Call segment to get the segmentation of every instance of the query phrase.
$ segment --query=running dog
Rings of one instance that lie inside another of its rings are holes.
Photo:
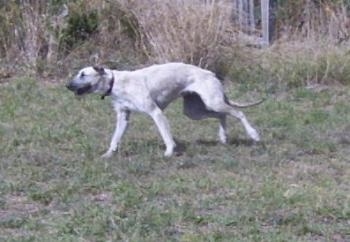
[[[194,120],[198,120],[206,118],[215,118],[219,120],[219,130],[218,132],[221,143],[227,143],[226,120],[227,115],[237,118],[243,125],[248,136],[255,141],[260,141],[259,133],[254,129],[248,121],[243,112],[236,110],[235,107],[241,108],[256,105],[263,101],[247,104],[240,104],[229,100],[224,93],[222,84],[213,72],[201,68],[193,65],[181,63],[166,63],[168,64],[153,65],[149,67],[132,71],[121,71],[113,70],[101,67],[88,67],[81,69],[75,77],[67,84],[67,88],[72,91],[77,95],[82,95],[90,93],[100,93],[102,99],[106,96],[111,96],[113,105],[117,115],[116,127],[109,148],[102,157],[109,158],[117,150],[121,140],[128,126],[129,117],[132,111],[142,112],[150,116],[155,123],[165,144],[166,148],[164,155],[168,157],[173,155],[176,145],[171,133],[169,123],[162,111],[176,98],[183,97],[183,111],[186,116]]]

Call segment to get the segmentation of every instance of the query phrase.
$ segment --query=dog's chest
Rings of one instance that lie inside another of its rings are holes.
[[[125,97],[113,97],[113,105],[120,107],[124,109],[135,111],[138,111],[139,109],[135,104],[134,102],[133,102],[129,99]]]

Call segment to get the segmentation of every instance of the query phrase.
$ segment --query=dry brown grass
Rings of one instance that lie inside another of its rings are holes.
[[[132,10],[138,21],[146,38],[150,48],[151,58],[156,62],[181,61],[205,67],[214,63],[220,54],[220,48],[230,37],[227,31],[230,27],[230,20],[231,12],[229,3],[221,1],[209,1],[204,3],[200,0],[184,1],[168,1],[154,0],[145,2],[146,1],[133,1],[131,5],[129,1],[123,1],[124,6]]]
[[[296,83],[323,82],[334,81],[347,82],[348,76],[346,71],[349,29],[349,20],[345,3],[336,3],[322,0],[322,4],[317,4],[312,1],[300,0],[287,4],[280,4],[278,19],[279,40],[266,50],[261,51],[254,48],[242,48],[242,46],[254,44],[259,38],[259,31],[247,38],[248,35],[243,34],[235,20],[232,2],[224,0],[203,1],[199,0],[152,0],[148,1],[136,0],[120,0],[116,1],[92,0],[68,2],[69,13],[88,13],[95,10],[98,14],[98,28],[84,40],[66,49],[62,47],[62,39],[69,17],[61,17],[62,9],[58,8],[54,11],[47,1],[40,0],[34,2],[26,1],[20,6],[9,0],[7,8],[0,8],[0,20],[2,24],[0,31],[0,54],[7,66],[21,67],[26,73],[30,72],[58,76],[66,76],[72,69],[91,64],[103,64],[113,68],[123,69],[142,65],[172,61],[181,61],[224,72],[223,74],[237,74],[236,68],[240,72],[254,73],[253,80],[263,72],[268,73],[268,78],[283,82],[287,79],[297,79]]]
[[[326,39],[335,43],[346,41],[349,39],[350,28],[350,23],[349,14],[347,9],[348,7],[346,1],[319,1],[298,0],[280,3],[278,19],[279,34],[283,41],[287,41],[283,37],[291,38],[295,40],[304,40],[323,41]]]
[[[271,48],[259,51],[258,56],[261,58],[257,61],[266,72],[271,74],[277,83],[282,84],[286,84],[290,86],[311,85],[318,83],[319,84],[349,84],[350,73],[347,68],[350,62],[350,59],[348,54],[349,48],[347,45],[334,45],[331,40],[316,41],[312,40],[306,40],[302,41],[291,41],[283,43],[276,43]]]
[[[16,19],[15,25],[11,25],[11,20],[5,27],[9,34],[9,40],[1,41],[2,49],[7,51],[3,54],[10,62],[16,60],[27,63],[33,70],[42,69],[41,65],[72,62],[72,59],[84,59],[89,62],[104,63],[119,62],[117,55],[127,60],[130,55],[136,58],[146,57],[151,62],[181,61],[207,67],[213,64],[220,55],[220,49],[223,45],[230,46],[234,43],[232,28],[231,7],[226,1],[210,1],[204,2],[199,0],[183,1],[162,1],[158,0],[146,1],[128,1],[124,0],[114,1],[89,0],[82,3],[79,1],[68,4],[69,13],[81,11],[85,12],[98,11],[99,15],[99,30],[83,43],[74,47],[67,56],[57,52],[63,49],[58,47],[63,30],[66,26],[67,18],[63,19],[58,16],[62,11],[58,11],[53,17],[50,9],[46,3],[40,2],[33,4],[26,3],[21,7],[14,4],[8,5],[12,12],[5,14],[7,17]],[[7,34],[3,30],[1,39]],[[137,60],[133,62],[145,62]]]

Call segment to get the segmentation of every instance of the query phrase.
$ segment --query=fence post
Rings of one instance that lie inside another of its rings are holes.
[[[262,31],[262,38],[263,42],[262,45],[264,46],[268,46],[270,42],[269,33],[269,0],[261,0],[261,7]]]
[[[254,0],[249,0],[248,4],[249,16],[249,25],[250,29],[249,29],[251,33],[254,33],[255,31],[255,23],[254,8],[255,10],[254,5]]]

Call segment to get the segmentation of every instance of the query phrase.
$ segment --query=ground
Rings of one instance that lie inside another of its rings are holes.
[[[61,85],[48,85],[24,78],[1,84],[0,127],[0,241],[350,241],[350,87],[300,88],[267,92],[267,100],[259,106],[243,110],[249,119],[260,132],[263,139],[261,143],[251,142],[245,134],[241,125],[233,118],[228,122],[230,139],[229,145],[221,145],[217,140],[218,123],[214,120],[192,121],[181,114],[181,101],[171,105],[166,113],[176,138],[185,148],[183,155],[170,158],[163,158],[164,146],[150,118],[142,115],[132,115],[131,126],[124,139],[119,153],[109,160],[104,160],[99,157],[107,148],[114,125],[114,114],[108,99],[103,100],[93,95],[77,99]],[[227,92],[230,97],[240,98],[249,88],[242,84],[229,85]]]

